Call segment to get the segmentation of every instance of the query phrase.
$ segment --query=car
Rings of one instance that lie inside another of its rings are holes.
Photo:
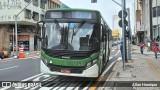
[[[115,40],[113,43],[112,41],[112,46],[116,46],[117,44],[117,42]]]

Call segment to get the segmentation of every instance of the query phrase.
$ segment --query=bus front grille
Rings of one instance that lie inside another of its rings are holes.
[[[82,73],[85,68],[76,68],[78,67],[74,68],[68,67],[64,67],[60,66],[62,67],[59,66],[49,65],[50,70],[53,71],[57,72],[61,72],[61,69],[65,68],[70,70],[70,73]]]

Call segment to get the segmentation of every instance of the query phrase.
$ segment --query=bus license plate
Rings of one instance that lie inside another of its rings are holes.
[[[70,73],[70,69],[62,68],[61,71],[61,73]]]

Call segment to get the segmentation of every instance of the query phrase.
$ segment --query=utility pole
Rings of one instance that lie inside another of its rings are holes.
[[[124,62],[123,66],[123,70],[125,70],[125,63],[126,57],[125,59],[126,55],[125,53],[127,52],[125,52],[126,44],[125,45],[126,39],[126,34],[124,22],[124,9],[125,11],[124,3],[125,5],[124,0],[122,0],[122,28],[123,42],[123,55],[122,53],[123,57],[123,64]]]
[[[16,58],[18,58],[18,46],[17,33],[17,19],[21,12],[25,10],[28,5],[33,1],[31,0],[20,12],[16,15],[15,16],[15,36],[16,48]]]
[[[12,41],[13,46],[12,44],[13,48],[12,47],[13,50],[13,57],[14,55],[14,40],[15,36],[14,35],[14,31],[15,31],[13,27],[13,38],[12,36],[13,40],[12,38],[13,42]]]
[[[122,25],[123,39],[123,54],[124,62],[128,62],[127,57],[126,43],[126,24],[124,24],[125,19],[124,12],[126,9],[125,4],[125,0],[122,0]]]
[[[149,14],[150,22],[150,39],[153,40],[153,36],[152,25],[152,0],[149,0],[149,10],[150,16]]]
[[[131,60],[131,43],[132,45],[131,37],[132,39],[131,31],[132,33],[130,26],[130,10],[131,9],[127,8],[128,14],[128,29],[129,33],[128,42],[128,60]]]

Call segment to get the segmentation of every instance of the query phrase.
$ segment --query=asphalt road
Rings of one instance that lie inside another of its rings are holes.
[[[38,74],[40,74],[40,58],[29,58],[27,59],[13,59],[9,60],[11,59],[0,60],[0,81],[20,81],[22,80]],[[111,52],[110,56],[110,60],[106,66],[107,69],[108,65],[117,59],[118,57],[114,55],[118,52],[116,49],[113,49]]]
[[[89,79],[85,78],[81,78],[81,79],[76,77],[72,77],[58,76],[48,74],[44,74],[40,73],[40,58],[31,58],[27,59],[23,59],[17,60],[19,59],[7,60],[1,60],[0,63],[0,81],[22,81],[20,80],[27,81],[53,81],[51,82],[41,82],[42,85],[47,87],[44,87],[40,88],[40,87],[37,88],[43,90],[45,88],[49,89],[50,88],[54,89],[58,87],[58,89],[62,89],[61,87],[65,88],[65,89],[69,88],[73,88],[79,90],[84,89],[82,90],[86,90],[89,89],[92,84],[95,84]],[[118,50],[113,48],[110,55],[110,59],[105,68],[104,71],[108,68],[111,63],[118,59],[118,58],[120,54],[118,54]],[[78,80],[85,80],[89,81],[87,83],[83,83],[80,81]],[[62,83],[56,82],[57,80],[60,81],[60,80],[64,80],[65,82]],[[26,89],[35,89],[36,87],[31,88],[27,87]],[[109,72],[106,72],[105,76],[108,76]],[[103,77],[103,80],[107,78],[108,77]],[[75,84],[72,80],[76,81],[76,83]],[[8,87],[7,90],[9,89]],[[20,90],[23,88],[19,89]]]
[[[14,59],[8,60],[10,59],[1,60],[0,63],[0,81],[19,81],[27,78],[40,73],[40,59],[36,58],[32,58],[28,59]]]

